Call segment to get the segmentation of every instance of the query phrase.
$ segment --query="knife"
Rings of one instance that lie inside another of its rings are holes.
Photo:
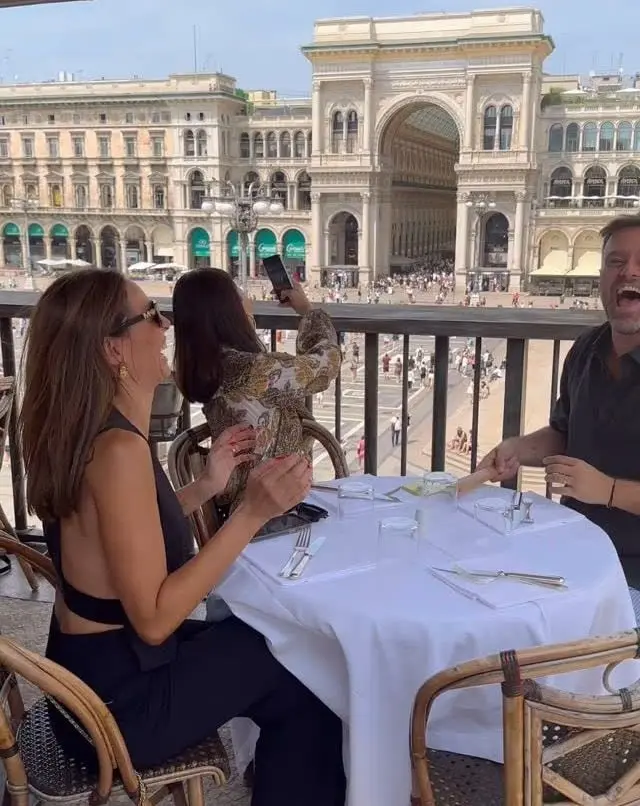
[[[398,491],[397,490],[390,493],[374,493],[374,501],[381,501],[395,503],[401,503],[399,498],[398,498],[391,493]],[[316,483],[311,484],[311,490],[327,492],[339,493],[339,488],[328,484]]]
[[[322,546],[326,540],[326,536],[318,536],[311,544],[286,578],[289,579],[298,579],[304,571],[309,561],[318,551]]]

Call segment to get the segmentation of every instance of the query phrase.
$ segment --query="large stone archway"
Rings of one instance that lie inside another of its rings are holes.
[[[381,173],[381,181],[386,190],[379,212],[379,233],[375,243],[374,265],[395,274],[418,268],[435,268],[452,271],[455,246],[457,176],[456,167],[459,160],[461,137],[460,123],[454,110],[447,101],[410,97],[396,102],[383,118],[374,136]]]
[[[517,288],[530,267],[526,263],[531,236],[531,219],[537,179],[533,125],[542,84],[542,64],[552,49],[540,12],[512,8],[456,14],[436,13],[394,18],[324,19],[315,24],[313,42],[303,50],[313,67],[311,184],[312,229],[310,270],[317,280],[330,263],[328,224],[341,209],[358,215],[361,225],[358,272],[361,284],[414,262],[454,258],[459,287],[477,266],[479,224],[489,209],[505,214],[510,223],[506,272]]]

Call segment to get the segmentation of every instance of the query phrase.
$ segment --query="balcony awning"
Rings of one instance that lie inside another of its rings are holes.
[[[595,266],[591,265],[583,268],[576,268],[571,270],[566,276],[571,279],[578,278],[589,278],[594,279],[599,277],[601,272],[599,265]]]
[[[560,266],[549,266],[547,267],[542,267],[530,272],[530,277],[553,277],[566,276],[567,274],[566,269]]]

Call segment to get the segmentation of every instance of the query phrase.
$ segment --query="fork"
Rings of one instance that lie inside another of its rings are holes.
[[[279,573],[280,577],[288,578],[301,556],[307,551],[310,543],[311,530],[309,526],[304,526],[300,531],[292,553],[290,557]]]

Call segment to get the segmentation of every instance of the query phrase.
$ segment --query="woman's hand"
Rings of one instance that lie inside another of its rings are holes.
[[[254,449],[256,440],[254,427],[241,424],[230,427],[223,431],[213,444],[208,457],[205,469],[199,480],[200,484],[207,496],[206,500],[219,494],[225,489],[232,473],[239,465],[255,461]]]
[[[291,289],[286,289],[280,292],[280,300],[281,304],[290,307],[301,316],[307,313],[311,308],[311,304],[300,284],[294,282],[294,287]]]
[[[250,472],[242,505],[255,517],[264,523],[275,517],[284,513],[301,502],[310,491],[312,475],[311,467],[307,459],[298,455],[291,455],[273,459],[263,463]]]

